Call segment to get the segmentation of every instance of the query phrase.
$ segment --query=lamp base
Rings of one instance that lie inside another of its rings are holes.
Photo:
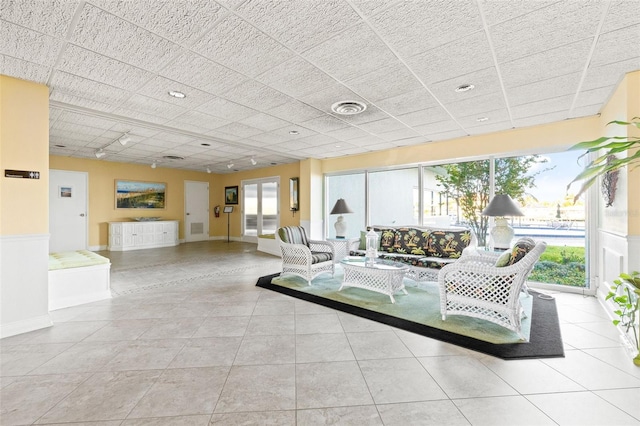
[[[514,236],[514,230],[508,224],[507,219],[503,218],[495,218],[495,225],[492,229],[490,233],[493,243],[493,249],[504,250],[511,248],[511,242]]]
[[[345,238],[346,234],[347,227],[347,223],[344,220],[343,216],[338,216],[337,220],[334,225],[336,232],[336,238]]]

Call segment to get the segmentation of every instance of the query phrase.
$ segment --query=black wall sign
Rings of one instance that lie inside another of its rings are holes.
[[[36,171],[14,170],[5,169],[5,177],[12,178],[35,179],[39,179],[40,177],[40,172]]]

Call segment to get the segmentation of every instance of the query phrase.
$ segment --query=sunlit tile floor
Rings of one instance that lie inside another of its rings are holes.
[[[255,287],[257,278],[280,270],[279,258],[257,252],[253,244],[217,241],[183,244],[177,247],[126,252],[101,252],[111,258],[113,299],[51,312],[54,327],[0,340],[1,358],[0,425],[76,423],[102,425],[204,425],[211,424],[334,425],[607,425],[640,424],[640,368],[634,366],[616,331],[595,298],[556,293],[566,351],[566,358],[513,361],[504,361]]]

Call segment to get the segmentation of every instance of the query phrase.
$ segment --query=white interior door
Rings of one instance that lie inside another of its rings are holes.
[[[56,252],[88,249],[87,237],[88,212],[87,201],[88,174],[84,172],[77,172],[58,170],[50,170],[49,193],[49,230],[50,234],[49,251]]]
[[[274,233],[279,225],[279,213],[278,209],[279,203],[279,179],[278,177],[245,181],[243,183],[243,231],[244,241],[257,242],[257,236],[263,234]]]
[[[185,241],[189,242],[209,240],[209,185],[207,182],[191,181],[185,181]]]

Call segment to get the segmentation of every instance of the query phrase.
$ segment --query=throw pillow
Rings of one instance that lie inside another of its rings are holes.
[[[360,237],[359,250],[366,250],[366,236],[368,231],[360,231]],[[378,236],[378,249],[380,249],[381,238],[382,232],[380,231],[376,231],[374,228],[374,233],[375,231]]]
[[[507,265],[510,266],[516,263],[522,259],[528,253],[535,247],[535,242],[532,238],[526,237],[521,238],[515,243],[513,248],[510,253],[510,258]]]
[[[497,259],[495,265],[495,267],[506,267],[509,262],[511,258],[511,251],[509,250],[505,250]]]

